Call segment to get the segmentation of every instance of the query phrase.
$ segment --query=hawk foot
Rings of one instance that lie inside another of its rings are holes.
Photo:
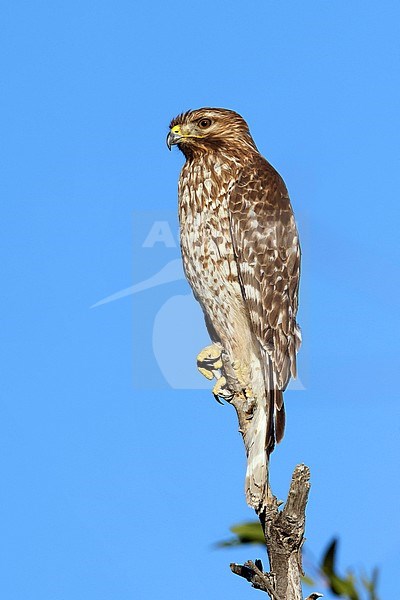
[[[221,355],[222,351],[220,347],[215,344],[213,344],[203,349],[197,356],[197,367],[200,373],[208,379],[211,380],[214,378],[219,379],[220,375],[219,370],[222,366],[222,362]]]
[[[222,375],[217,381],[212,391],[213,394],[216,400],[221,403],[219,397],[229,402],[233,399],[235,394],[230,390],[228,389],[227,384],[226,378]]]

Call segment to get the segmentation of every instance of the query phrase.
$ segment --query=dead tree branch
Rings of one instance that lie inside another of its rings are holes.
[[[270,573],[264,573],[261,561],[249,561],[242,565],[232,563],[230,567],[232,572],[244,578],[251,583],[253,587],[267,593],[272,600],[303,600],[301,578],[303,574],[301,553],[304,540],[305,522],[305,513],[310,487],[310,469],[303,464],[296,466],[292,476],[288,497],[284,507],[280,509],[281,504],[273,494],[269,486],[266,492],[265,500],[257,512],[264,534],[270,568]],[[248,408],[240,395],[235,395],[231,402],[234,406],[238,416],[240,433],[244,437],[249,424]],[[314,593],[309,598],[318,598],[322,594]]]

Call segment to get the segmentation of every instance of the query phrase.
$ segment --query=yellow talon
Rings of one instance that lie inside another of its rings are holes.
[[[227,386],[227,382],[225,377],[221,376],[217,381],[212,391],[214,396],[217,400],[221,398],[229,402],[233,399],[234,393]]]
[[[209,362],[213,364],[220,361],[220,366],[222,366],[221,353],[221,349],[215,344],[206,347],[198,354],[197,358],[197,362]],[[220,367],[215,367],[218,368]]]
[[[217,381],[214,387],[213,388],[212,393],[216,396],[224,396],[223,392],[226,385],[227,384],[225,376],[221,376]]]

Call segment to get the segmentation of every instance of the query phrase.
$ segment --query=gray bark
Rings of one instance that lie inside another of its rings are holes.
[[[249,561],[242,565],[234,563],[230,565],[232,572],[248,580],[254,588],[261,590],[267,593],[272,600],[303,600],[301,577],[304,573],[302,567],[302,546],[304,541],[305,523],[305,513],[310,487],[310,469],[303,464],[298,464],[293,473],[289,493],[284,507],[280,508],[281,504],[273,494],[269,486],[266,492],[264,502],[257,512],[264,534],[270,568],[270,572],[264,572],[261,561]],[[231,402],[237,411],[239,422],[239,429],[243,438],[249,426],[247,408],[241,397],[237,393]],[[314,593],[306,599],[313,600],[322,595],[318,593]]]

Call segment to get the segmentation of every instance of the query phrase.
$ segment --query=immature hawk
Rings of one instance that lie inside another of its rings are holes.
[[[213,344],[198,355],[199,370],[208,378],[218,377],[213,394],[228,399],[239,393],[253,403],[251,426],[245,442],[248,459],[246,478],[246,494],[248,503],[258,509],[266,492],[268,456],[283,436],[285,423],[283,393],[291,376],[296,377],[296,353],[300,347],[301,335],[296,320],[300,266],[300,250],[296,225],[286,187],[281,177],[259,153],[246,123],[240,115],[227,109],[203,108],[184,113],[172,120],[167,140],[168,148],[176,143],[186,158],[179,180],[179,211],[181,248],[186,276],[203,310],[207,327]]]

